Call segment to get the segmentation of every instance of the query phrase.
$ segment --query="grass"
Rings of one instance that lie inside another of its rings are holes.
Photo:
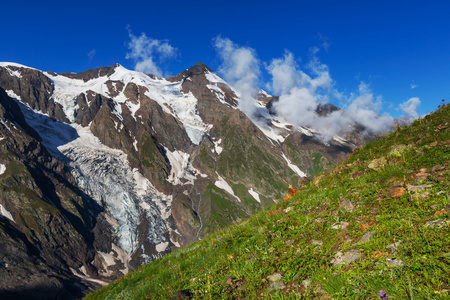
[[[177,291],[188,290],[194,295],[192,299],[300,299],[380,299],[379,290],[385,290],[389,299],[448,299],[450,295],[450,226],[429,226],[430,221],[440,220],[448,221],[450,217],[450,125],[450,105],[444,105],[439,110],[356,151],[333,170],[316,177],[314,181],[304,184],[296,195],[261,211],[243,222],[215,232],[203,239],[140,268],[134,272],[87,296],[86,299],[169,299]],[[360,251],[361,257],[355,261],[335,267],[331,262],[338,251],[344,253],[352,249]],[[284,289],[270,291],[267,276],[281,273]],[[368,168],[370,162],[385,157],[385,164],[375,169]],[[368,232],[373,232],[372,239],[363,243],[356,243]],[[428,184],[426,190],[416,191],[407,187]],[[399,241],[396,252],[385,247]],[[345,199],[353,205],[352,210],[342,207]],[[403,145],[400,150],[394,150],[397,145]]]

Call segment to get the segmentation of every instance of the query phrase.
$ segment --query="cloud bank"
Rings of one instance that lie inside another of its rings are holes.
[[[148,73],[162,77],[164,74],[158,64],[167,59],[176,57],[177,53],[177,49],[173,47],[165,40],[154,39],[147,37],[145,33],[142,33],[139,37],[134,35],[128,27],[128,33],[130,40],[127,45],[129,51],[126,55],[126,59],[132,59],[135,64],[135,70],[141,72]]]
[[[328,66],[320,62],[316,55],[318,51],[317,47],[312,49],[312,58],[302,69],[297,62],[293,53],[286,51],[282,57],[273,59],[269,64],[260,63],[256,55],[256,51],[248,47],[240,47],[227,38],[218,37],[214,39],[217,52],[222,60],[222,65],[219,70],[224,77],[238,92],[241,99],[240,107],[249,117],[255,110],[255,96],[259,90],[258,85],[261,73],[260,66],[265,65],[265,69],[272,78],[267,84],[274,94],[279,96],[279,100],[273,104],[277,117],[296,126],[318,129],[323,140],[328,141],[351,126],[362,125],[367,134],[387,132],[392,127],[395,119],[387,114],[380,115],[384,101],[380,95],[374,95],[367,83],[360,82],[358,91],[346,95],[335,88],[335,83],[330,74]],[[418,117],[416,110],[421,101],[417,98],[412,98],[399,106],[407,114],[410,121]],[[326,104],[337,101],[341,104],[342,110],[336,110],[324,116],[319,116],[316,110]]]

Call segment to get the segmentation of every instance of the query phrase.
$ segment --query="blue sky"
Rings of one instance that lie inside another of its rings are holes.
[[[219,36],[230,40],[236,45],[250,49],[257,59],[261,70],[259,81],[261,87],[266,87],[271,78],[265,67],[275,59],[283,57],[286,50],[293,54],[298,68],[304,70],[311,60],[316,59],[326,66],[332,80],[333,88],[349,97],[358,91],[362,81],[382,103],[381,113],[388,113],[395,117],[402,115],[398,108],[399,104],[417,96],[421,103],[418,110],[420,115],[433,111],[443,99],[450,101],[450,1],[426,0],[394,1],[390,0],[362,1],[334,1],[330,0],[298,1],[233,0],[185,1],[72,1],[3,1],[2,14],[0,61],[15,62],[46,71],[65,72],[80,72],[85,70],[119,63],[130,69],[135,68],[136,61],[131,58],[129,44],[132,37],[139,38],[143,32],[148,39],[169,45],[173,51],[166,57],[157,53],[153,53],[155,63],[164,75],[174,75],[201,61],[215,70],[221,70],[223,61],[214,44],[214,39]],[[339,105],[338,98],[328,100]]]

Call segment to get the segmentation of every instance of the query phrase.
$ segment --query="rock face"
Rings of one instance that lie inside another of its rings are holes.
[[[0,63],[0,255],[0,296],[42,295],[43,299],[59,298],[66,299],[75,298],[140,266],[225,226],[241,220],[280,199],[289,185],[298,185],[304,175],[312,176],[345,158],[355,145],[340,138],[324,144],[311,129],[277,124],[276,116],[268,107],[274,97],[261,96],[254,102],[265,112],[259,116],[248,116],[238,109],[239,100],[232,88],[208,67],[200,63],[174,77],[163,79],[128,70],[118,64],[77,74],[44,72],[16,64]],[[325,114],[336,107],[325,107],[318,113]]]

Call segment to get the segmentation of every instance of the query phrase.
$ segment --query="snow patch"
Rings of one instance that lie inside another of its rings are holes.
[[[74,275],[84,280],[99,284],[102,286],[104,286],[108,285],[108,282],[97,279],[95,279],[89,276],[78,273],[75,269],[71,268],[69,268],[73,274]]]
[[[171,151],[168,148],[164,147],[166,151],[167,156],[171,165],[171,171],[169,176],[167,180],[174,185],[184,185],[189,184],[194,185],[194,182],[198,175],[203,177],[207,177],[207,175],[202,174],[190,164],[190,155],[181,151],[177,150]],[[184,182],[181,180],[184,179]]]
[[[34,70],[36,70],[36,69],[23,65],[17,63],[9,62],[0,62],[0,67],[5,67],[12,66],[20,68],[26,68]]]
[[[259,93],[263,96],[266,97],[273,97],[265,91],[266,90],[260,89]]]
[[[307,174],[301,171],[298,166],[295,165],[291,163],[291,161],[286,157],[284,153],[283,152],[282,156],[288,164],[289,168],[291,168],[298,176],[303,177],[307,176]]]
[[[19,79],[23,77],[22,76],[21,73],[17,70],[13,70],[9,67],[11,66],[16,67],[25,67],[17,64],[7,63],[0,63],[0,67],[4,67],[8,72],[10,76],[13,76],[19,78]]]
[[[339,143],[344,144],[348,143],[347,142],[345,139],[339,136],[335,135],[333,138],[333,140],[334,140]]]
[[[131,113],[131,116],[135,119],[133,120],[137,121],[136,117],[136,113],[140,108],[140,102],[137,103],[139,104],[135,104],[130,101],[127,101],[126,104]]]
[[[256,200],[260,203],[261,203],[261,201],[258,193],[251,188],[251,189],[248,190],[249,194]]]
[[[4,216],[5,217],[11,221],[15,223],[15,222],[10,212],[7,210],[6,209],[1,203],[0,206],[0,215]]]
[[[21,101],[21,97],[19,95],[15,94],[16,93],[12,90],[5,90],[5,91],[9,97],[17,100]]]
[[[231,186],[219,175],[217,173],[218,179],[214,184],[219,188],[225,191],[231,195],[237,200],[240,202],[241,202],[240,198],[235,195],[233,190]]]
[[[263,125],[258,122],[255,122],[253,119],[253,123],[270,139],[274,141],[276,141],[280,143],[284,142],[285,138],[280,134],[276,132],[273,128]]]
[[[215,148],[214,148],[216,153],[219,155],[220,155],[223,150],[223,149],[220,145],[222,141],[221,137],[217,142],[215,140],[214,144]]]
[[[6,166],[4,164],[0,164],[0,175],[4,174],[6,170]],[[4,138],[0,139],[1,140]]]
[[[180,236],[182,235],[177,231],[179,230],[174,230],[170,228],[169,229],[170,242],[175,246],[179,248],[181,247],[179,243],[173,240],[174,239],[172,237],[174,232],[176,234]]]
[[[157,251],[157,252],[161,252],[165,251],[169,244],[169,242],[163,242],[161,243],[160,243],[155,246]]]

